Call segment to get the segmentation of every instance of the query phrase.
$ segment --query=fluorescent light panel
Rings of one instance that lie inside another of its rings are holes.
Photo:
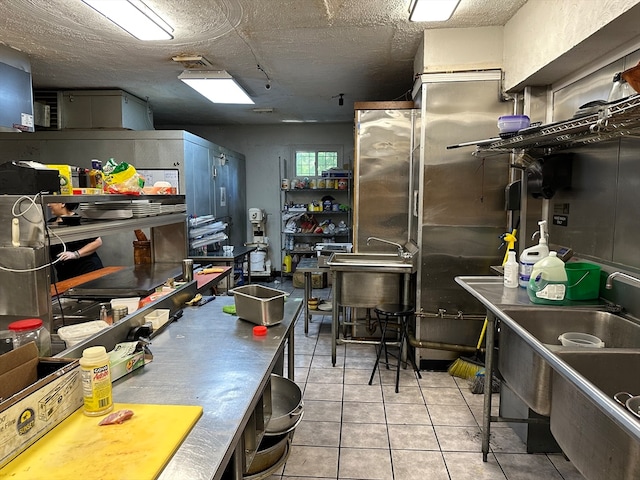
[[[177,77],[199,93],[214,103],[231,104],[255,104],[249,96],[229,74],[225,71],[185,71]]]
[[[409,19],[414,22],[437,21],[445,21],[449,19],[457,7],[460,0],[412,0],[409,9],[410,14]]]
[[[156,40],[168,40],[173,38],[172,33],[174,29],[152,10],[139,0],[81,0],[85,3],[106,17],[121,28],[133,36],[143,41]]]

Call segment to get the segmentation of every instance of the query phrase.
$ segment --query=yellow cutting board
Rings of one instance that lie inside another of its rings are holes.
[[[202,414],[202,406],[131,404],[115,404],[114,410],[129,409],[134,412],[133,418],[121,424],[102,426],[97,425],[105,417],[88,417],[79,409],[8,464],[0,470],[0,479],[25,480],[39,479],[56,480],[82,479],[101,480],[152,480],[158,476]]]

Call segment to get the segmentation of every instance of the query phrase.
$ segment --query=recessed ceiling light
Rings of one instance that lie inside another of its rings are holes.
[[[85,3],[106,17],[121,28],[133,36],[141,40],[168,40],[173,38],[173,28],[156,13],[140,0],[81,0]]]
[[[409,17],[410,21],[416,22],[437,21],[445,21],[449,19],[457,7],[460,0],[412,0],[409,7],[410,16]]]
[[[225,71],[193,71],[185,70],[178,78],[202,95],[214,103],[229,104],[254,104],[254,102],[249,96],[232,77]]]

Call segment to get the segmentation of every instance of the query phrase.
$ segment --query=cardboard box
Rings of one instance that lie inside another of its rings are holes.
[[[326,277],[326,273],[311,273],[312,283],[312,288],[325,288],[327,285]],[[304,288],[304,272],[295,272],[293,275],[293,284],[294,288]]]
[[[51,169],[55,169],[59,171],[60,183],[60,193],[63,195],[73,195],[72,174],[70,165],[61,165],[47,164],[46,167]]]
[[[109,352],[110,362],[111,378],[112,382],[126,375],[134,370],[143,366],[151,361],[152,355],[145,356],[145,350],[136,351],[140,343],[136,341],[133,342],[126,342],[117,344],[112,351]]]
[[[34,443],[79,408],[83,402],[79,359],[38,358],[38,350],[33,342],[0,356],[0,386],[3,392],[3,399],[0,403],[0,467],[5,465],[28,447]]]

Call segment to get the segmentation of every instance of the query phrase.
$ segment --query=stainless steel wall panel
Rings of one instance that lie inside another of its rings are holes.
[[[637,211],[640,204],[640,139],[634,138],[620,140],[620,150],[619,169],[615,210],[615,228],[612,235],[608,232],[613,245],[612,261],[619,264],[632,266],[640,269],[640,258],[638,246],[638,240],[640,236],[640,216]]]
[[[487,72],[472,80],[468,77],[451,75],[444,81],[437,76],[423,75],[420,90],[421,120],[420,139],[415,142],[421,145],[414,153],[414,165],[418,159],[421,203],[419,207],[418,235],[421,258],[418,269],[417,308],[432,314],[442,310],[455,315],[459,311],[466,315],[485,314],[482,305],[464,293],[454,281],[454,277],[460,275],[490,275],[490,266],[501,264],[504,252],[499,250],[501,234],[506,231],[507,223],[504,200],[504,191],[509,179],[509,155],[475,157],[469,148],[447,149],[448,145],[496,137],[498,133],[497,120],[499,116],[513,113],[513,103],[500,101],[500,78],[498,72]],[[475,320],[457,322],[447,319],[425,317],[418,320],[416,334],[418,339],[471,345],[475,344],[482,322]],[[445,359],[455,357],[451,352],[420,349],[418,358]]]
[[[49,268],[40,268],[31,272],[12,272],[2,269],[0,271],[0,287],[2,294],[0,298],[0,330],[7,330],[8,325],[13,321],[24,318],[36,317],[41,318],[49,331],[53,331],[49,313],[50,307],[50,298],[49,293],[50,283]],[[5,269],[25,270],[38,268],[46,264],[48,256],[46,247],[35,248],[0,246],[0,262]]]
[[[382,244],[367,246],[366,239],[370,236],[376,236],[403,244],[408,240],[409,192],[409,183],[412,125],[412,109],[400,109],[398,110],[356,110],[355,164],[354,169],[354,248],[356,252],[379,251],[386,249]]]
[[[465,227],[440,225],[442,226],[424,226],[420,270],[422,274],[420,307],[428,312],[437,312],[441,309],[454,314],[461,310],[466,314],[484,314],[484,307],[472,297],[464,294],[458,284],[454,282],[454,277],[460,275],[489,275],[491,266],[501,263],[503,253],[498,250],[500,243],[499,237],[504,231],[500,227],[478,226]]]
[[[614,215],[617,195],[618,184],[618,140],[586,147],[576,150],[572,168],[572,189],[558,191],[550,201],[550,214],[549,243],[571,247],[576,252],[609,260],[613,259],[614,235],[616,219]],[[563,218],[563,226],[558,226],[553,223],[554,216]]]

